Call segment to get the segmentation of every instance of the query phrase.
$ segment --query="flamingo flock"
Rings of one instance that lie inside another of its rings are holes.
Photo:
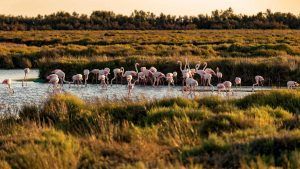
[[[169,88],[176,85],[178,78],[178,74],[176,71],[167,73],[165,74],[159,71],[153,66],[148,69],[144,66],[140,68],[140,72],[138,68],[140,64],[135,62],[134,66],[135,70],[126,70],[122,67],[113,69],[113,78],[109,82],[110,68],[98,69],[94,69],[90,70],[86,69],[83,70],[83,74],[77,74],[73,75],[71,81],[66,81],[66,74],[60,69],[56,69],[50,72],[52,73],[46,77],[49,83],[48,91],[51,87],[53,92],[59,92],[62,88],[64,84],[69,84],[69,89],[73,83],[73,85],[78,87],[83,86],[87,87],[90,74],[92,77],[92,82],[95,81],[103,89],[108,89],[109,84],[113,84],[114,80],[117,84],[119,79],[122,85],[122,79],[126,78],[127,84],[128,95],[131,95],[135,85],[137,84],[141,85],[145,85],[150,84],[154,87],[165,84],[166,81]],[[179,69],[181,72],[182,86],[182,91],[187,91],[194,94],[198,86],[204,86],[204,90],[208,86],[213,93],[214,87],[212,84],[212,80],[214,76],[216,77],[218,82],[216,86],[218,94],[223,91],[227,93],[232,92],[232,81],[222,81],[223,77],[223,74],[217,66],[216,71],[208,67],[208,63],[206,61],[201,64],[200,60],[195,66],[195,68],[191,68],[188,60],[186,57],[184,67],[182,61],[176,61],[179,65]],[[264,77],[258,75],[253,78],[255,82],[252,86],[252,92],[256,86],[263,86]],[[15,93],[12,87],[12,79],[4,79],[2,84],[7,85],[8,92],[11,94]],[[27,77],[30,72],[30,68],[24,68],[24,77],[22,81],[22,87],[27,86]],[[292,89],[297,87],[300,85],[295,81],[287,81],[287,89]],[[234,82],[235,87],[241,89],[242,83],[242,79],[239,77],[235,77]],[[200,76],[199,80],[195,79],[195,75]]]

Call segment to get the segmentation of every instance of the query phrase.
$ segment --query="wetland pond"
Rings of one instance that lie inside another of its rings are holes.
[[[22,82],[21,80],[24,76],[24,72],[22,69],[18,69],[8,70],[0,69],[0,82],[7,78],[12,78],[12,87],[16,93],[10,95],[7,90],[7,86],[2,84],[0,86],[0,113],[7,112],[17,112],[22,105],[29,104],[39,104],[46,100],[51,94],[48,89],[49,85],[48,83],[41,83],[32,81],[28,81],[26,86],[22,88]],[[86,87],[78,87],[72,85],[70,89],[67,83],[63,88],[63,92],[67,92],[77,96],[85,100],[102,99],[122,99],[128,97],[126,85],[120,85],[120,84],[109,86],[107,90],[102,89],[99,85],[94,84],[90,84]],[[144,98],[149,100],[170,97],[176,97],[180,96],[185,97],[195,97],[185,93],[183,93],[180,86],[177,86],[170,88],[166,86],[153,87],[151,86],[142,86],[136,85],[131,96],[132,99]],[[198,97],[213,96],[217,95],[225,99],[236,98],[241,98],[251,94],[251,87],[243,87],[240,89],[235,89],[233,86],[234,94],[229,96],[225,93],[212,92],[208,90],[205,91],[201,90],[204,87],[197,87],[202,92],[197,92],[194,94]],[[34,69],[29,72],[28,79],[37,79],[39,74],[38,69]],[[257,88],[256,90],[269,90],[272,88],[266,87],[261,88]]]

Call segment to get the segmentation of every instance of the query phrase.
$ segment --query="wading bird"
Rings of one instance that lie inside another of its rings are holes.
[[[262,76],[258,75],[256,76],[255,77],[255,82],[252,87],[252,91],[254,91],[254,87],[257,86],[261,86],[259,85],[263,86],[264,78]]]
[[[13,94],[14,92],[14,90],[12,88],[12,80],[10,79],[6,79],[2,81],[2,84],[7,85],[8,90],[9,94]]]
[[[175,86],[174,81],[174,74],[172,73],[167,73],[166,76],[166,80],[168,83],[168,84],[169,89],[171,85]]]
[[[288,81],[287,83],[287,87],[288,89],[292,89],[298,87],[299,85],[300,84],[295,81]]]
[[[107,85],[108,85],[106,82],[106,76],[104,75],[99,75],[98,80],[100,81],[100,85],[102,88],[103,89],[107,89]]]
[[[65,74],[62,70],[58,69],[53,70],[51,73],[53,73],[57,75],[60,81],[62,86],[63,86],[64,83],[68,83],[65,79]]]
[[[122,73],[122,77],[126,77],[126,79],[128,75],[131,75],[133,77],[137,77],[138,75],[138,70],[137,65],[138,67],[139,63],[135,63],[135,67],[136,71],[125,71],[124,73],[124,67]]]
[[[88,69],[84,69],[83,73],[84,75],[84,83],[85,87],[87,87],[87,83],[90,72]]]
[[[232,87],[232,83],[229,81],[225,81],[222,83],[217,84],[218,93],[220,93],[220,91],[224,91],[225,89],[226,93],[228,92],[232,92],[231,87]]]
[[[79,88],[79,85],[82,85],[83,78],[82,74],[77,74],[73,76],[72,77],[72,82],[69,82],[69,89],[71,87],[71,83],[74,84],[75,87],[75,83]]]
[[[122,66],[121,68],[117,68],[113,69],[114,76],[111,80],[111,86],[113,84],[113,80],[116,80],[116,85],[117,83],[117,79],[120,75],[122,79],[122,73],[124,69]]]
[[[237,88],[238,84],[241,90],[241,85],[242,81],[240,77],[236,77],[235,80],[235,84],[236,88]]]
[[[189,90],[191,94],[192,92],[195,93],[197,86],[198,88],[198,84],[197,80],[196,80],[191,77],[190,77],[186,79],[186,86],[187,90]]]
[[[136,81],[135,81],[132,83],[133,78],[132,75],[127,75],[126,79],[127,81],[128,96],[131,96],[132,92],[132,91],[134,88]]]
[[[155,83],[157,87],[160,83],[163,77],[164,79],[165,77],[166,76],[162,73],[160,72],[156,72],[152,75],[154,76],[154,81],[153,86],[155,86]]]
[[[30,69],[29,68],[25,68],[24,70],[25,76],[24,74],[24,78],[22,82],[22,87],[24,87],[24,80],[27,87],[27,83],[26,79],[27,81],[27,76],[30,72]]]
[[[216,69],[216,75],[218,79],[218,82],[220,82],[223,76],[224,75],[220,72],[218,66]]]

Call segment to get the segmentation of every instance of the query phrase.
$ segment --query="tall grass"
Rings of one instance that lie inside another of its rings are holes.
[[[272,167],[299,168],[298,162],[300,143],[300,129],[298,123],[297,109],[300,93],[296,91],[261,92],[238,100],[226,101],[215,97],[199,98],[192,100],[181,98],[174,98],[151,101],[142,100],[138,101],[124,100],[99,102],[101,101],[87,102],[69,94],[62,94],[53,96],[42,105],[28,106],[23,107],[18,116],[7,116],[1,118],[0,133],[0,164],[1,168],[178,168],[184,166],[188,168],[249,168]],[[279,102],[283,100],[290,100],[293,104],[285,102]]]

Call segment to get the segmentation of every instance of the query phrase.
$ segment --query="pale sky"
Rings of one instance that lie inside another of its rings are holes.
[[[89,14],[93,11],[98,10],[106,10],[113,11],[118,14],[125,14],[129,15],[134,9],[153,12],[157,14],[161,13],[177,15],[187,15],[210,14],[212,10],[219,9],[225,9],[232,7],[235,13],[252,14],[269,9],[280,12],[291,12],[297,15],[300,15],[300,0],[0,0],[0,14],[4,14],[34,16],[38,14],[48,14],[60,11],[64,11],[71,12],[75,11],[81,14]]]

